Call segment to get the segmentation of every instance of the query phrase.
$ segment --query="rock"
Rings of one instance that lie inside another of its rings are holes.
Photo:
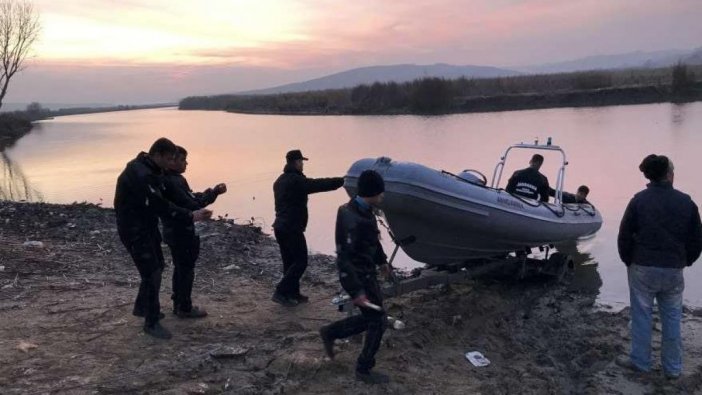
[[[4,265],[0,265],[0,272],[4,271],[5,270],[5,266]]]
[[[215,359],[225,359],[240,358],[245,356],[249,352],[248,348],[237,346],[220,346],[208,354]]]
[[[44,243],[40,241],[27,241],[23,243],[24,248],[25,247],[38,248],[42,248],[44,247]]]
[[[238,265],[232,264],[233,265],[229,265],[223,268],[224,271],[236,270],[240,270],[240,267]]]

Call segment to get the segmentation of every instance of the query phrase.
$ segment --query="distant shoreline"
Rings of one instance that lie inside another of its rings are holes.
[[[429,77],[403,83],[381,82],[340,89],[258,95],[224,95],[187,97],[179,102],[179,110],[213,110],[251,114],[309,115],[435,115],[480,112],[492,112],[566,107],[589,107],[670,102],[677,103],[702,101],[702,66],[688,66],[680,64],[673,67],[654,69],[601,70],[568,73],[475,79],[460,78],[451,80]]]

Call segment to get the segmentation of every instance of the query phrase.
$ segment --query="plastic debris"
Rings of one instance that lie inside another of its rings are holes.
[[[0,272],[5,270],[5,266],[4,265],[0,265]]]
[[[483,354],[477,351],[472,351],[465,354],[466,359],[471,362],[474,366],[479,367],[483,367],[487,366],[491,363],[490,362],[487,358],[483,356]]]
[[[29,350],[38,348],[38,345],[28,342],[24,341],[20,341],[19,345],[16,348],[26,353],[30,351]]]
[[[27,241],[23,243],[24,248],[25,247],[42,248],[44,247],[44,243],[40,241]]]
[[[229,265],[223,268],[224,271],[237,270],[241,269],[240,268],[238,265],[232,264],[233,265]]]
[[[387,316],[387,321],[393,329],[397,330],[401,330],[405,329],[406,326],[404,322],[395,318],[391,316]]]
[[[243,357],[247,354],[249,350],[248,348],[233,346],[223,346],[214,350],[209,353],[210,356],[216,359],[227,359]]]

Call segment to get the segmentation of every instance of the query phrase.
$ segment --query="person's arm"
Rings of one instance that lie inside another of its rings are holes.
[[[201,202],[192,195],[187,181],[183,179],[181,184],[177,178],[170,176],[166,176],[164,180],[165,191],[164,192],[164,197],[172,202],[176,205],[194,211],[205,207]]]
[[[693,212],[687,236],[686,245],[687,261],[687,265],[690,266],[699,258],[702,251],[702,225],[700,218],[698,207],[693,203]]]
[[[514,193],[516,189],[517,180],[516,177],[516,173],[517,175],[516,171],[510,178],[506,187],[505,190],[506,191],[510,193]]]
[[[540,191],[539,190],[540,200],[543,202],[548,202],[551,189],[548,180],[544,175],[542,178],[542,183]],[[555,192],[554,190],[554,194],[555,196]]]
[[[344,181],[344,177],[336,177],[334,178],[316,178],[318,179],[306,178],[304,186],[306,194],[331,191],[335,190],[343,186]]]
[[[618,252],[621,260],[628,266],[632,263],[635,237],[637,226],[635,204],[633,198],[629,203],[626,209],[620,225],[617,242],[618,244]]]
[[[337,264],[339,271],[339,276],[340,282],[343,288],[353,300],[365,294],[363,287],[351,262],[351,252],[355,242],[355,229],[350,222],[344,208],[340,207],[337,213],[336,227],[335,232],[335,237],[337,249]]]
[[[193,220],[193,215],[192,210],[177,205],[164,197],[161,190],[161,180],[159,176],[153,175],[149,175],[141,179],[142,183],[141,188],[145,190],[147,208],[151,209],[158,215],[162,217],[169,217],[179,221],[185,222]]]

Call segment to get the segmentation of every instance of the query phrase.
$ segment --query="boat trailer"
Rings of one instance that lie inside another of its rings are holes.
[[[468,282],[479,276],[491,273],[502,273],[521,279],[539,276],[546,277],[558,282],[562,281],[567,272],[574,269],[573,259],[568,255],[560,252],[553,252],[554,246],[549,245],[535,248],[540,256],[536,257],[534,251],[530,248],[494,258],[481,258],[464,261],[453,264],[439,265],[413,270],[409,276],[401,278],[394,275],[388,281],[381,285],[381,289],[385,298],[399,297],[408,293],[437,286],[448,286]],[[342,291],[333,298],[332,303],[337,306],[339,311],[352,315],[355,307],[347,294]],[[388,263],[391,267],[400,246],[414,242],[415,237],[411,236],[403,240],[395,240],[394,235],[390,232],[391,237],[395,243],[395,248]]]

